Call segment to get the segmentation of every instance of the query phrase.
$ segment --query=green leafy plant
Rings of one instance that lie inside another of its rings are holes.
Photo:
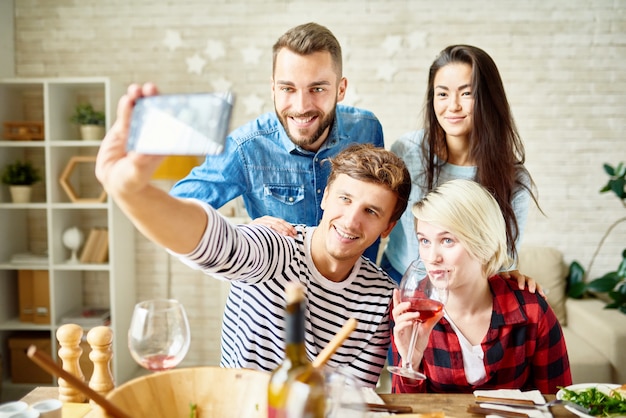
[[[75,113],[71,116],[70,121],[78,125],[93,125],[104,126],[105,122],[105,113],[98,111],[96,111],[90,103],[84,103],[76,106]]]
[[[18,160],[14,163],[6,166],[2,174],[2,183],[10,185],[31,185],[40,180],[42,180],[38,170],[28,161],[20,161]]]
[[[568,296],[574,298],[581,298],[590,292],[606,293],[610,301],[605,308],[617,309],[626,314],[626,249],[621,253],[622,258],[616,270],[605,274],[601,277],[588,281],[586,272],[590,271],[597,255],[604,242],[614,228],[619,224],[626,221],[626,217],[621,217],[611,224],[600,241],[592,257],[589,265],[586,271],[579,262],[573,261],[570,265],[568,279]],[[608,164],[604,164],[604,170],[609,176],[609,180],[605,186],[599,191],[601,193],[612,191],[620,200],[623,206],[626,208],[626,163],[620,162],[615,168]]]

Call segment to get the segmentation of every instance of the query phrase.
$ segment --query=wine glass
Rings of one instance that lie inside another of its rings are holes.
[[[169,299],[155,299],[137,303],[134,309],[128,334],[128,343],[131,354],[134,360],[143,367],[152,371],[161,371],[173,368],[179,364],[188,352],[191,340],[188,319],[183,306],[177,300]]]
[[[411,358],[414,350],[418,334],[418,329],[419,323],[431,318],[442,311],[444,304],[447,300],[448,292],[448,275],[439,275],[433,278],[429,276],[422,261],[418,259],[412,262],[403,276],[400,285],[400,297],[402,302],[410,302],[409,312],[420,312],[420,317],[413,323],[407,356],[404,367],[400,366],[388,366],[388,371],[395,374],[409,378],[419,380],[427,379],[424,374],[413,369]]]
[[[336,369],[326,368],[324,372],[325,376],[326,404],[326,411],[325,418],[362,418],[368,416],[366,402],[362,386],[352,374],[343,366]]]

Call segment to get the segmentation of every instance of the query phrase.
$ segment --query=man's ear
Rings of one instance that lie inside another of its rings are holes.
[[[339,81],[337,97],[337,102],[340,102],[344,100],[347,88],[347,80],[345,77],[341,77],[343,78]]]
[[[327,199],[328,193],[328,186],[326,186],[324,190],[324,191],[320,206],[322,210],[325,210],[325,203]]]
[[[397,221],[393,221],[389,223],[387,229],[380,233],[381,237],[382,238],[386,238],[390,233],[397,223]]]

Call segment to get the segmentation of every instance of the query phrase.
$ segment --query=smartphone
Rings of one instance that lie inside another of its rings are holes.
[[[230,124],[232,109],[234,102],[234,96],[231,92],[220,93],[168,94],[144,97],[137,100],[132,115],[127,149],[145,154],[168,155],[214,155],[222,152]]]

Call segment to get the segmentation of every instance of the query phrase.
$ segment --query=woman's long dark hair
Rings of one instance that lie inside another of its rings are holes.
[[[491,192],[500,206],[505,220],[508,246],[511,255],[517,259],[516,239],[519,235],[519,228],[511,202],[514,191],[518,186],[526,188],[537,205],[537,199],[533,192],[534,184],[530,175],[523,165],[525,161],[525,151],[514,121],[499,72],[495,63],[487,53],[479,48],[467,45],[453,45],[444,49],[430,67],[424,114],[424,125],[425,133],[422,148],[426,179],[425,192],[432,190],[436,183],[442,166],[448,162],[449,156],[445,132],[438,122],[434,109],[434,80],[437,73],[442,67],[452,63],[466,63],[472,68],[471,83],[471,90],[474,97],[473,125],[469,138],[469,157],[477,165],[476,180]],[[530,189],[524,181],[531,185]]]

